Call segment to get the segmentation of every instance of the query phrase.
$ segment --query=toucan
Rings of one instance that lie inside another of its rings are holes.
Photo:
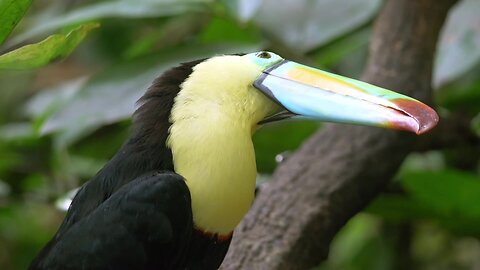
[[[279,120],[301,118],[333,122],[367,125],[404,130],[420,134],[434,128],[439,118],[434,110],[417,100],[373,85],[289,61],[272,52],[262,51],[248,54],[222,55],[181,64],[167,71],[156,79],[139,101],[133,120],[131,136],[116,154],[90,181],[86,182],[73,199],[65,218],[52,240],[46,245],[32,262],[30,269],[216,269],[220,266],[227,251],[235,228],[249,209],[254,199],[257,174],[252,135],[262,125]]]

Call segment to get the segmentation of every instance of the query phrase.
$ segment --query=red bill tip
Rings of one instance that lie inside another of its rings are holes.
[[[430,107],[418,101],[406,99],[398,99],[390,101],[397,105],[399,110],[411,117],[418,123],[418,127],[416,127],[416,130],[412,130],[412,126],[410,124],[407,129],[407,127],[399,126],[398,129],[405,129],[414,131],[418,135],[424,133],[428,131],[437,125],[439,118],[438,114]]]

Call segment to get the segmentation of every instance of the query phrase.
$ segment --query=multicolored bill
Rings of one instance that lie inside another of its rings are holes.
[[[282,59],[264,70],[261,76],[254,82],[254,86],[289,111],[273,116],[271,120],[266,118],[264,122],[295,116],[299,116],[323,121],[367,125],[404,130],[420,134],[432,129],[439,122],[439,117],[433,109],[421,102],[407,96],[360,81],[316,69],[290,61]]]

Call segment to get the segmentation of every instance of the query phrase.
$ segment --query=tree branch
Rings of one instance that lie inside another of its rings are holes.
[[[327,257],[331,240],[342,226],[372,200],[383,188],[394,174],[412,147],[415,137],[406,133],[354,126],[328,125],[313,136],[293,155],[276,170],[272,181],[268,183],[257,198],[251,210],[236,230],[229,252],[221,269],[306,269],[316,266]],[[388,0],[376,21],[372,42],[370,46],[370,58],[362,79],[427,101],[431,100],[431,89],[430,85],[435,48],[439,32],[449,9],[456,0]]]

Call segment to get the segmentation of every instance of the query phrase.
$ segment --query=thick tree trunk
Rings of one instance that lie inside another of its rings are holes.
[[[293,155],[276,170],[272,181],[268,183],[257,198],[252,208],[235,232],[233,241],[228,254],[221,269],[306,269],[316,266],[327,257],[331,240],[343,225],[370,202],[382,189],[392,177],[409,151],[415,139],[415,135],[379,129],[341,125],[328,125],[313,136]],[[456,0],[389,0],[385,4],[376,23],[370,47],[370,58],[362,80],[413,96],[427,102],[431,101],[431,76],[435,49],[439,32],[448,12]]]

